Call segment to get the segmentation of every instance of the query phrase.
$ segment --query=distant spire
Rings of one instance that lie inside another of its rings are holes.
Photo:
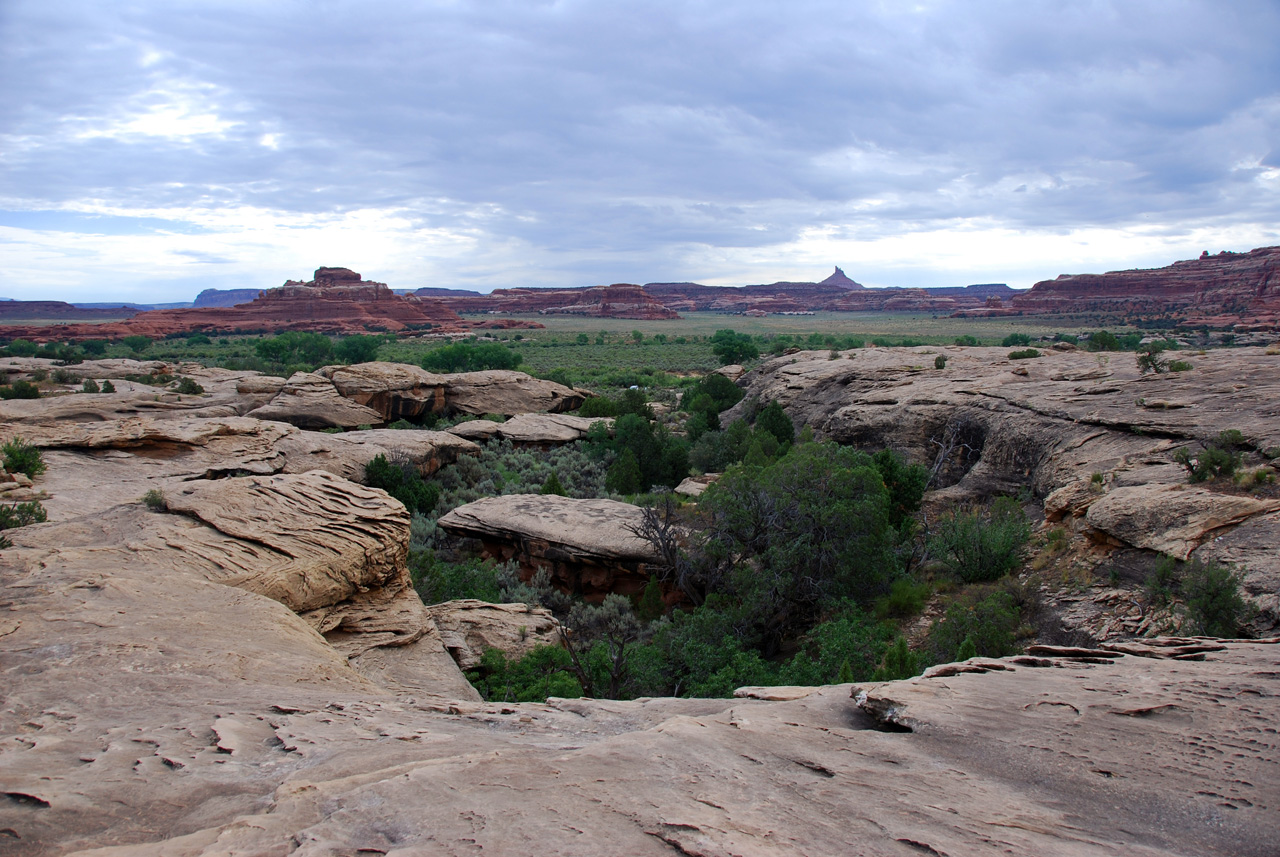
[[[840,267],[836,266],[832,274],[818,285],[837,286],[848,289],[861,289],[865,287],[849,278]]]

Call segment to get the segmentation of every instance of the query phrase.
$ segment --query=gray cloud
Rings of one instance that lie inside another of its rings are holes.
[[[791,246],[816,229],[857,242],[981,221],[1012,231],[1152,228],[1176,235],[1237,225],[1250,236],[1280,221],[1273,152],[1280,148],[1280,11],[1271,3],[1152,2],[848,3],[489,2],[484,4],[343,2],[135,4],[17,0],[0,9],[2,208],[50,210],[92,203],[153,218],[202,211],[268,210],[283,219],[381,208],[421,229],[465,232],[489,260],[435,261],[436,276],[501,285],[518,259],[534,260],[548,281],[564,275],[592,282],[718,276],[735,270],[674,272],[673,265]],[[173,252],[195,260],[211,253],[187,248]],[[817,271],[844,259],[812,259]],[[996,264],[985,279],[1005,278]]]

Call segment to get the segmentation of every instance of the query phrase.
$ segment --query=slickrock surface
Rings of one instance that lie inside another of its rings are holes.
[[[50,520],[57,521],[98,512],[122,503],[136,503],[150,488],[165,491],[199,479],[215,479],[236,474],[279,474],[323,470],[352,481],[363,481],[365,465],[380,453],[390,460],[413,462],[425,476],[465,455],[479,454],[475,444],[447,433],[421,430],[352,432],[334,435],[302,431],[287,424],[240,417],[200,419],[188,415],[183,418],[159,419],[139,417],[108,422],[0,425],[0,442],[18,436],[43,449],[48,470],[38,478]]]
[[[331,380],[334,386],[340,394],[362,406],[366,406],[380,413],[383,421],[389,422],[403,418],[416,418],[428,413],[440,413],[446,409],[445,398],[446,376],[429,372],[417,366],[382,362],[372,362],[348,366],[323,367],[318,372]]]
[[[966,664],[949,674],[890,684],[789,691],[781,700],[553,700],[546,704],[431,703],[377,692],[333,663],[320,670],[322,650],[307,652],[304,628],[293,643],[277,622],[268,652],[245,644],[245,655],[189,668],[204,637],[171,639],[172,629],[147,624],[148,647],[81,652],[73,638],[61,652],[29,649],[0,636],[7,656],[27,666],[19,695],[7,701],[0,820],[13,855],[54,854],[115,845],[96,855],[331,854],[839,854],[1248,855],[1274,854],[1274,819],[1280,796],[1277,645],[1245,642],[1205,647],[1202,662],[1110,653],[1048,654]],[[225,628],[261,641],[251,609],[241,608]],[[107,587],[104,606],[133,606],[134,588]],[[109,640],[111,630],[81,622],[76,633]],[[79,671],[91,657],[92,686]],[[128,699],[109,692],[124,683]]]
[[[539,568],[547,569],[556,585],[597,601],[612,591],[629,595],[642,591],[650,576],[646,566],[657,558],[652,546],[634,533],[643,520],[641,508],[608,499],[588,500],[546,495],[520,494],[486,498],[458,507],[440,518],[438,525],[451,534],[481,540],[485,556],[501,561],[514,560],[520,564],[526,580]]]
[[[1041,358],[1009,361],[1006,348],[927,347],[911,349],[859,349],[830,361],[828,352],[803,352],[771,359],[743,379],[749,397],[780,401],[793,420],[839,442],[876,449],[887,446],[938,470],[933,485],[939,497],[953,499],[1018,493],[1026,487],[1044,500],[1046,517],[1103,545],[1161,550],[1177,556],[1219,556],[1247,568],[1246,589],[1262,612],[1255,629],[1265,632],[1280,626],[1280,559],[1274,539],[1277,503],[1273,496],[1254,496],[1227,483],[1187,484],[1187,470],[1173,460],[1178,448],[1200,451],[1200,442],[1231,428],[1240,431],[1254,454],[1280,447],[1280,357],[1255,347],[1179,353],[1195,367],[1185,372],[1140,376],[1131,353],[1101,354],[1045,349]],[[939,352],[949,358],[944,370],[932,368]],[[731,420],[744,406],[738,405],[721,420]]]

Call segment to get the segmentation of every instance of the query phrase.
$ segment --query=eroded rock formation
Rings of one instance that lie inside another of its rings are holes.
[[[39,327],[9,327],[5,333],[38,341],[116,338],[136,334],[154,337],[201,331],[234,332],[278,332],[292,330],[342,334],[363,334],[372,330],[397,331],[416,329],[461,330],[465,327],[458,315],[434,298],[396,295],[386,284],[363,280],[359,274],[348,269],[319,267],[312,280],[307,282],[289,281],[279,288],[260,291],[255,299],[232,307],[199,307],[141,312],[126,321],[97,324],[73,324]]]
[[[547,569],[555,586],[594,601],[602,600],[609,593],[632,595],[642,592],[652,572],[647,567],[658,558],[651,544],[635,534],[642,522],[642,510],[636,506],[607,499],[587,500],[548,495],[510,495],[487,498],[456,508],[440,518],[437,525],[452,535],[481,540],[484,556],[501,561],[513,560],[520,564],[523,578],[528,579],[539,569]]]
[[[1010,311],[1024,314],[1095,313],[1148,317],[1168,316],[1177,319],[1185,326],[1237,326],[1246,330],[1273,330],[1280,326],[1280,247],[1263,247],[1244,253],[1204,254],[1196,260],[1178,261],[1164,268],[1115,271],[1102,274],[1065,275],[1035,284],[1030,291],[1014,296]]]
[[[1200,450],[1200,444],[1231,428],[1240,432],[1262,467],[1277,468],[1256,453],[1280,448],[1280,357],[1258,348],[1227,349],[1188,355],[1195,367],[1187,372],[1141,375],[1131,355],[1099,356],[1082,352],[1048,350],[1038,359],[1009,361],[1007,349],[930,347],[911,349],[860,349],[831,360],[828,352],[805,352],[774,358],[744,378],[749,398],[780,402],[797,425],[810,424],[820,436],[868,449],[893,448],[933,469],[934,502],[1030,492],[1043,501],[1047,518],[1089,539],[1104,553],[1120,546],[1157,550],[1182,558],[1198,555],[1228,558],[1246,570],[1245,587],[1260,609],[1255,630],[1267,634],[1280,625],[1280,556],[1266,540],[1280,518],[1275,497],[1253,495],[1229,482],[1188,485],[1188,470],[1174,460],[1178,449]],[[947,355],[946,369],[932,368],[938,353]],[[745,406],[738,405],[721,419],[733,419]]]

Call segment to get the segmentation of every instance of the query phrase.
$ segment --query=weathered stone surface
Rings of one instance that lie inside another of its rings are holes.
[[[1280,247],[1263,247],[1244,253],[1221,253],[1178,262],[1164,268],[1115,271],[1104,274],[1067,275],[1034,284],[1032,289],[1011,299],[1014,311],[1031,314],[1062,313],[1110,313],[1145,316],[1174,316],[1188,326],[1241,324],[1250,329],[1275,329],[1280,322]]]
[[[450,427],[447,432],[471,440],[486,440],[494,437],[505,438],[518,445],[554,446],[573,442],[584,438],[591,426],[599,422],[612,430],[613,418],[586,418],[563,414],[517,414],[502,424],[487,420],[472,420]]]
[[[381,413],[342,396],[329,379],[319,374],[299,372],[293,375],[282,388],[267,404],[253,410],[245,415],[258,419],[282,421],[307,429],[352,428],[363,425],[381,425],[384,421]]]
[[[446,376],[432,373],[413,365],[382,362],[373,362],[347,366],[333,366],[321,368],[318,373],[330,379],[339,393],[350,400],[379,412],[383,421],[388,422],[403,418],[418,418],[425,414],[443,412],[446,407],[445,398]]]
[[[548,609],[520,604],[495,604],[472,599],[461,599],[430,605],[426,609],[440,634],[443,645],[462,669],[470,669],[479,665],[482,657],[488,649],[497,649],[513,660],[523,656],[537,645],[561,645],[560,624]]]
[[[675,493],[694,498],[701,496],[709,486],[718,480],[722,474],[716,473],[711,473],[698,476],[693,476],[685,478],[674,490]]]
[[[448,410],[475,415],[492,414],[511,416],[518,414],[547,412],[556,413],[575,410],[586,400],[582,393],[555,382],[534,378],[522,372],[503,370],[445,374],[445,397]]]
[[[146,624],[170,655],[149,648],[45,653],[23,649],[22,661],[45,669],[21,675],[22,695],[0,712],[6,735],[21,736],[6,747],[3,790],[28,797],[0,805],[0,822],[20,836],[9,848],[21,856],[115,845],[96,857],[358,852],[636,854],[898,854],[1223,855],[1254,857],[1272,853],[1280,767],[1265,732],[1276,720],[1275,645],[1233,642],[1195,662],[1122,656],[1097,665],[1047,656],[1040,668],[1005,659],[1003,669],[855,688],[863,708],[850,698],[850,685],[796,690],[784,700],[553,700],[546,704],[420,703],[348,682],[288,668],[302,659],[287,645],[272,666],[275,681],[218,681],[256,662],[222,657],[208,677],[190,672],[201,636],[170,641],[165,631]],[[126,700],[100,693],[91,707],[75,694],[90,690],[76,672],[93,655],[100,675],[131,678],[138,690]],[[115,625],[104,608],[133,604],[126,588],[73,593],[95,619]],[[164,675],[119,669],[129,659],[137,666],[170,666]],[[72,632],[110,638],[113,630],[81,623]],[[878,717],[911,732],[877,730]]]
[[[485,557],[519,562],[526,580],[540,568],[548,569],[554,584],[595,601],[610,593],[633,594],[642,591],[650,576],[647,566],[658,558],[652,546],[634,533],[642,521],[643,511],[638,507],[612,500],[586,500],[547,495],[524,494],[486,498],[454,509],[439,519],[439,526],[453,535],[479,539],[483,544]]]
[[[197,479],[210,479],[235,474],[299,473],[319,469],[353,481],[363,481],[365,465],[380,453],[392,460],[413,462],[425,476],[456,460],[459,455],[478,454],[478,446],[445,432],[388,430],[334,434],[306,432],[284,423],[236,417],[201,419],[158,419],[142,417],[105,422],[11,425],[0,427],[0,441],[19,436],[43,449],[48,468],[38,479],[51,520],[62,520],[137,501],[148,489],[165,489]]]
[[[1179,484],[1155,484],[1115,488],[1090,505],[1085,516],[1090,526],[1134,546],[1154,550],[1185,561],[1196,547],[1224,529],[1261,514],[1280,509],[1280,501],[1228,495]]]

